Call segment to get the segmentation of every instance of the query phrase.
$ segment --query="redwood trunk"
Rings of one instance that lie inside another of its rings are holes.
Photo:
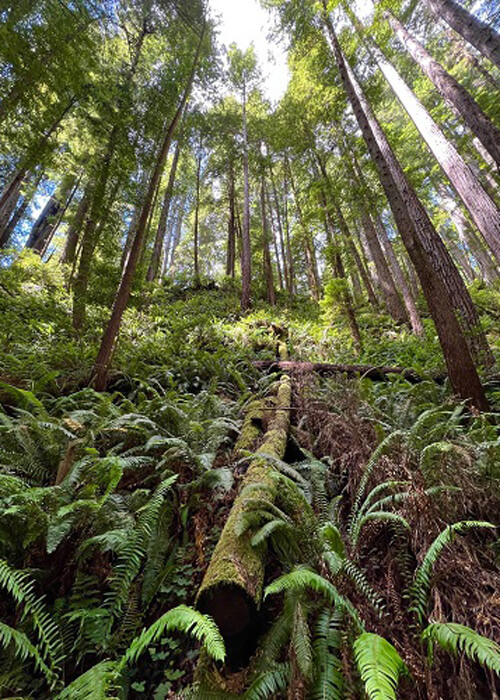
[[[324,0],[324,22],[343,83],[370,153],[378,170],[379,176],[394,214],[400,233],[415,266],[432,316],[434,320],[443,351],[453,389],[462,398],[469,401],[479,409],[489,410],[487,400],[468,346],[454,312],[452,301],[435,263],[442,257],[442,244],[418,198],[409,183],[401,167],[367,101],[344,58],[329,18],[326,4]]]

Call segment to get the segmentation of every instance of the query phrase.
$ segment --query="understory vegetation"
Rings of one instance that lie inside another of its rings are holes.
[[[376,365],[412,363],[424,380],[413,385],[400,377],[376,382],[366,378],[320,377],[309,371],[292,372],[291,424],[283,459],[269,457],[271,481],[245,487],[238,531],[259,551],[267,547],[263,601],[247,644],[239,647],[196,608],[198,591],[227,517],[257,446],[239,451],[236,444],[249,406],[272,395],[276,374],[256,370],[253,360],[277,358],[278,340],[284,336],[293,358],[329,362],[347,360],[353,353],[346,323],[332,305],[320,309],[301,297],[272,309],[258,302],[252,314],[235,314],[237,291],[232,280],[201,291],[179,281],[159,288],[130,307],[106,392],[98,393],[87,385],[104,310],[95,302],[85,336],[71,333],[68,297],[58,268],[27,254],[2,275],[1,314],[12,322],[2,325],[0,444],[1,693],[3,697],[64,698],[147,697],[156,698],[362,698],[493,698],[500,671],[500,615],[497,524],[499,508],[500,450],[495,411],[500,395],[493,378],[487,386],[491,414],[473,412],[451,395],[447,382],[437,383],[436,340],[429,325],[419,347],[403,327],[360,307],[360,326],[369,341],[361,359]],[[492,347],[497,347],[500,330],[495,315],[500,295],[477,287]],[[261,417],[263,434],[274,418],[268,404]],[[279,496],[273,501],[265,495],[273,487]]]

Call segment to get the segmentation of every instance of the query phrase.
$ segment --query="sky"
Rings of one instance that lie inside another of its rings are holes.
[[[262,8],[257,0],[210,0],[210,5],[214,16],[220,16],[220,24],[218,28],[220,43],[228,46],[234,41],[240,49],[245,50],[253,41],[263,76],[263,83],[262,87],[267,97],[275,103],[282,97],[286,90],[289,80],[289,75],[284,47],[272,42],[267,39],[267,35],[272,24],[272,17],[270,13]]]

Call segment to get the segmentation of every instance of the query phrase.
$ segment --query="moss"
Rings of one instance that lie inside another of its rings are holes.
[[[256,457],[248,470],[239,494],[236,498],[213,554],[210,564],[198,593],[197,604],[202,603],[215,588],[222,586],[240,587],[253,601],[257,610],[260,606],[263,588],[266,547],[255,549],[251,544],[251,533],[247,532],[240,536],[236,534],[238,524],[246,503],[242,493],[246,485],[262,483],[271,487],[271,496],[268,491],[262,491],[262,497],[273,502],[276,495],[276,481],[273,476],[275,472],[262,457]],[[289,376],[283,376],[278,384],[276,407],[270,428],[257,452],[273,455],[278,458],[283,458],[285,452],[290,419],[289,407],[291,399],[291,382]],[[255,401],[250,405],[244,423],[245,435],[238,440],[237,447],[242,450],[242,443],[248,445],[250,437],[256,433],[255,419],[263,419],[265,403]],[[280,407],[288,409],[280,411]]]
[[[262,431],[266,406],[264,400],[256,400],[251,402],[246,413],[241,431],[235,447],[236,451],[249,451],[254,447],[255,443],[260,436]]]

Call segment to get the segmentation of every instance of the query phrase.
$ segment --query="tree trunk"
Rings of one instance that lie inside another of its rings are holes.
[[[61,263],[71,265],[74,263],[76,251],[80,233],[85,224],[86,217],[89,210],[92,197],[91,188],[89,183],[85,189],[67,233],[66,244],[61,259]]]
[[[272,306],[276,306],[276,295],[274,285],[273,273],[271,259],[269,241],[269,226],[267,214],[265,180],[263,175],[261,181],[261,206],[262,228],[263,262],[264,277],[266,281],[267,301]]]
[[[459,34],[463,37],[483,55],[493,63],[500,69],[500,36],[492,27],[487,25],[465,9],[465,8],[452,0],[423,0],[424,4],[454,29]]]
[[[421,135],[467,208],[476,224],[498,261],[500,262],[500,211],[455,148],[446,138],[436,123],[399,74],[374,43],[370,42],[373,46],[377,62],[384,76],[417,128]]]
[[[421,43],[414,38],[397,18],[387,10],[385,14],[398,37],[402,43],[445,100],[455,108],[471,131],[479,139],[498,167],[500,167],[500,131],[492,122],[469,92],[431,56]]]
[[[139,221],[136,235],[131,247],[130,254],[117,291],[110,319],[102,338],[101,344],[94,367],[96,389],[101,391],[105,389],[108,370],[122,318],[130,296],[135,272],[141,253],[153,202],[162,173],[173,136],[186,105],[190,94],[201,54],[202,46],[205,35],[206,23],[204,22],[190,75],[180,104],[165,134],[163,143],[151,178]]]
[[[268,208],[270,219],[270,225],[272,234],[272,238],[277,271],[280,290],[284,290],[285,286],[284,285],[283,275],[280,256],[279,249],[278,237],[276,231],[277,231],[275,223],[274,214],[268,190],[266,192],[266,205]]]
[[[184,199],[182,199],[180,204],[176,222],[172,237],[171,248],[166,258],[166,269],[170,274],[174,266],[175,254],[177,250],[181,237],[185,203]]]
[[[407,322],[408,318],[402,303],[392,275],[386,260],[372,220],[368,213],[363,214],[363,226],[369,249],[377,271],[380,286],[389,313],[393,319],[399,322]]]
[[[288,158],[285,163],[289,177],[298,217],[302,232],[302,241],[306,262],[309,285],[312,296],[315,301],[319,301],[321,292],[321,288],[317,266],[315,253],[305,221],[299,199],[297,190]]]
[[[290,236],[290,231],[288,211],[288,181],[285,171],[284,180],[284,220],[283,222],[284,226],[286,250],[286,255],[289,279],[290,290],[290,294],[295,294],[295,276],[293,259]]]
[[[483,277],[490,283],[494,283],[500,277],[500,272],[488,252],[483,246],[481,241],[477,238],[468,221],[457,202],[448,193],[442,183],[438,188],[439,194],[443,202],[444,206],[448,212],[458,234],[459,238],[463,245],[470,249],[481,270]]]
[[[243,92],[243,153],[244,175],[244,209],[242,239],[241,271],[242,275],[242,300],[241,304],[243,312],[247,310],[251,307],[251,282],[252,270],[251,251],[250,228],[250,193],[249,170],[248,142],[247,123],[247,114],[246,103],[247,99],[246,90],[246,85],[244,85]]]
[[[160,217],[154,242],[152,256],[148,269],[146,278],[148,282],[152,282],[157,279],[162,249],[164,244],[168,217],[170,209],[181,147],[181,140],[178,139],[171,166],[168,183],[165,192]]]
[[[366,143],[378,171],[380,179],[394,214],[402,238],[415,266],[435,324],[443,351],[453,389],[462,399],[467,400],[479,409],[488,410],[488,403],[464,335],[453,310],[453,303],[444,280],[448,277],[442,274],[449,266],[443,269],[442,260],[451,262],[429,218],[408,181],[353,73],[344,58],[328,14],[325,0],[323,19],[344,86]]]
[[[194,271],[195,285],[198,285],[200,281],[199,256],[199,220],[200,200],[201,178],[202,157],[201,152],[197,160],[196,181],[196,193],[195,210],[194,233]]]
[[[229,168],[228,197],[229,205],[228,228],[227,256],[226,259],[226,275],[234,279],[235,275],[236,249],[236,228],[235,205],[235,191],[234,170],[233,163],[230,161]]]
[[[283,228],[280,204],[275,181],[272,165],[270,164],[269,168],[270,172],[271,186],[276,214],[276,222],[278,231],[281,254],[281,258],[283,262],[283,271],[285,286],[288,293],[292,292],[290,281],[289,264],[289,258],[285,244],[285,240]]]
[[[417,308],[414,297],[407,283],[388,234],[379,217],[377,217],[376,224],[381,243],[393,272],[394,278],[398,287],[401,292],[406,309],[409,317],[413,332],[418,336],[422,336],[424,331],[420,314]]]

